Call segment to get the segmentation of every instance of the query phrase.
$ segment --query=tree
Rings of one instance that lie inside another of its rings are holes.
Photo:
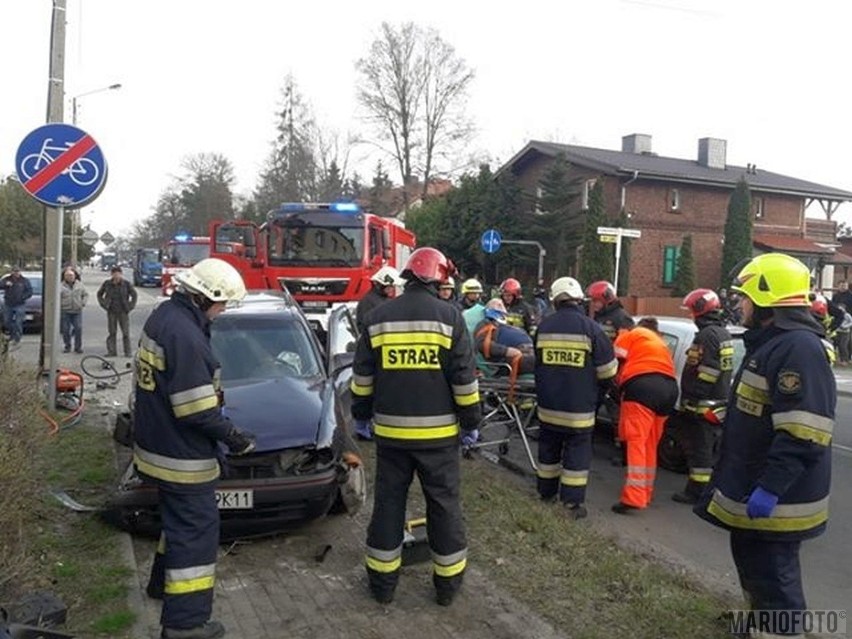
[[[393,208],[393,203],[389,201],[388,197],[393,185],[383,167],[381,160],[379,160],[372,181],[372,185],[368,193],[368,206],[371,212],[377,215],[387,215],[391,213]]]
[[[683,239],[676,265],[676,273],[672,292],[672,296],[677,297],[684,297],[695,288],[695,267],[692,246],[692,235],[686,235]]]
[[[16,178],[8,177],[0,182],[0,227],[3,231],[0,235],[0,262],[24,264],[40,260],[43,254],[42,233],[44,222],[45,208],[29,195],[28,195]],[[47,215],[54,215],[56,211],[47,211]]]
[[[390,155],[397,165],[403,187],[409,187],[419,179],[422,185],[421,199],[425,199],[429,182],[435,171],[435,162],[438,157],[448,155],[457,144],[469,138],[472,128],[464,113],[467,92],[474,74],[435,30],[421,28],[409,22],[395,28],[384,21],[379,35],[372,43],[368,56],[357,61],[356,68],[361,77],[358,86],[357,98],[379,138],[378,146]],[[408,210],[409,192],[403,188],[404,208]]]
[[[555,273],[567,274],[573,263],[582,236],[583,218],[572,205],[580,194],[580,179],[570,177],[570,165],[563,154],[558,153],[539,182],[541,196],[536,203],[537,211],[530,216],[529,234],[544,245],[547,251],[548,261],[552,263]]]
[[[727,287],[732,276],[732,272],[740,261],[752,257],[752,236],[751,197],[748,184],[744,178],[740,178],[729,200],[725,226],[720,287]]]
[[[188,226],[187,231],[197,235],[203,235],[207,233],[209,222],[215,219],[232,219],[234,215],[232,187],[235,181],[234,170],[230,161],[222,155],[211,153],[199,153],[188,157],[181,163],[185,174],[179,180],[181,202],[185,210]]]
[[[612,281],[614,266],[614,260],[612,244],[600,242],[598,235],[597,228],[606,222],[603,197],[603,179],[599,178],[589,193],[589,207],[587,211],[583,236],[582,255],[580,262],[580,281],[586,285],[592,282],[600,280]]]

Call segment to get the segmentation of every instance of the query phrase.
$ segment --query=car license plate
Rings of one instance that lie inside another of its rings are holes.
[[[304,309],[325,309],[329,307],[331,303],[324,301],[303,301],[301,304]]]
[[[249,509],[253,508],[253,490],[216,490],[216,499],[217,505],[220,510],[242,509]]]
[[[25,316],[25,320],[27,321],[31,321],[34,319],[34,315],[30,313],[26,313]]]

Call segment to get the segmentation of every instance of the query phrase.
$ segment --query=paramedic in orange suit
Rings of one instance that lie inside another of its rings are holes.
[[[633,510],[646,508],[651,501],[657,464],[657,448],[668,415],[672,412],[678,398],[678,389],[672,356],[665,342],[659,334],[650,328],[638,326],[632,329],[620,332],[614,343],[615,354],[621,363],[617,379],[621,403],[618,429],[620,439],[624,442],[627,452],[627,472],[620,500],[611,509],[618,514],[626,514]]]

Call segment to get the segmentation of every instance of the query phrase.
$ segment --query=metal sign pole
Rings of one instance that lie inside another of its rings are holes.
[[[538,247],[539,251],[538,266],[538,278],[537,282],[539,283],[543,282],[543,267],[544,259],[546,255],[546,251],[542,245],[542,244],[536,241],[518,240],[507,240],[503,239],[501,243],[506,244],[531,245]]]
[[[44,322],[43,333],[45,349],[49,356],[48,363],[48,384],[47,393],[49,410],[53,410],[56,405],[56,380],[58,340],[60,321],[61,292],[60,275],[63,236],[61,229],[65,214],[65,207],[60,207],[48,218],[48,226],[59,225],[54,231],[55,244],[49,254],[45,255],[45,277],[56,283],[53,287],[46,286],[42,287],[46,295],[50,294],[50,302],[46,307],[50,315],[50,321]]]
[[[622,242],[622,235],[620,227],[616,236],[615,257],[615,263],[614,286],[617,295],[618,290],[618,286],[620,266],[620,262]]]

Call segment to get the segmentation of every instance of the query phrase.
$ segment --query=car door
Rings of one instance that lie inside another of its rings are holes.
[[[326,354],[327,354],[327,372],[334,385],[339,404],[347,416],[351,406],[351,393],[349,389],[352,372],[352,365],[358,338],[358,333],[353,311],[349,305],[343,304],[332,309],[328,319]]]

